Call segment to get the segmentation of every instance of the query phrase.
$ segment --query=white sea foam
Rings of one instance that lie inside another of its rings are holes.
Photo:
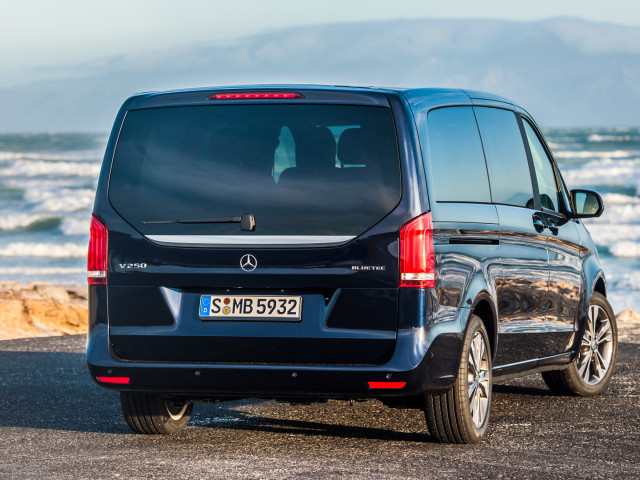
[[[594,223],[594,220],[590,220],[589,223],[585,222],[587,228],[595,242],[601,245],[609,245],[619,241],[640,241],[640,225],[630,224]],[[612,219],[608,219],[610,223]]]
[[[633,258],[640,257],[640,243],[628,241],[619,241],[621,242],[616,242],[609,247],[609,251],[616,257],[629,257]]]
[[[597,151],[585,150],[576,151],[571,150],[553,151],[554,158],[578,158],[582,159],[599,158],[607,158],[611,159],[618,158],[622,159],[627,158],[634,158],[640,156],[640,151],[634,150]]]
[[[615,205],[640,204],[640,198],[638,197],[623,194],[615,193],[607,193],[602,195],[603,200],[606,206]]]
[[[596,220],[589,220],[587,227],[593,240],[597,245],[607,247],[610,253],[616,257],[629,257],[631,258],[640,257],[640,224],[594,223]],[[610,223],[611,218],[607,219]]]
[[[50,212],[70,212],[74,211],[85,210],[93,204],[95,192],[91,189],[80,189],[64,188],[57,190],[43,190],[39,189],[27,190],[24,195],[24,199],[28,204],[32,204],[35,211]]]
[[[6,231],[29,227],[34,223],[43,221],[50,218],[52,216],[40,214],[36,215],[26,214],[2,214],[0,217],[0,230]]]
[[[614,141],[618,141],[623,142],[635,140],[640,140],[640,137],[636,136],[626,135],[607,135],[593,134],[588,137],[588,142],[597,142]]]
[[[30,177],[48,175],[54,175],[75,176],[96,178],[100,170],[100,165],[92,163],[67,162],[63,161],[53,162],[24,160],[18,160],[9,168],[4,168],[0,170],[0,175],[5,176],[25,176]]]
[[[577,186],[602,185],[624,185],[636,187],[640,181],[640,163],[636,160],[622,160],[602,159],[592,161],[578,167],[567,167],[563,168],[563,176],[566,182],[571,188]]]
[[[21,267],[0,267],[0,275],[31,275],[35,276],[48,275],[63,275],[83,273],[86,272],[86,268],[76,267]]]
[[[631,224],[640,223],[640,203],[618,204],[607,203],[605,199],[605,214],[601,217],[593,220],[594,223],[610,223],[613,218],[618,222],[616,226],[623,224]]]
[[[66,243],[62,244],[48,243],[38,243],[14,242],[0,248],[0,257],[36,257],[59,258],[81,258],[86,257],[88,248],[86,244]]]
[[[607,282],[607,296],[616,313],[628,307],[640,312],[640,271],[634,270],[630,266],[626,268],[619,262],[624,262],[628,265],[631,263],[627,257],[621,260],[603,258],[602,260]]]
[[[61,161],[68,161],[79,162],[88,161],[97,162],[101,160],[103,156],[103,151],[97,150],[72,150],[74,151],[53,152],[22,152],[0,151],[0,161],[13,160],[38,160]]]
[[[64,234],[68,236],[75,235],[88,235],[90,227],[90,215],[88,214],[82,217],[83,218],[67,217],[64,218],[60,228]]]

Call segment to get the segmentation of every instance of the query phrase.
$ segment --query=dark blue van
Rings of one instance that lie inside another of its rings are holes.
[[[617,332],[597,251],[580,218],[600,216],[605,206],[596,192],[567,189],[545,141],[530,114],[508,100],[487,93],[449,89],[394,89],[280,85],[214,88],[141,94],[128,98],[118,114],[106,150],[94,205],[88,263],[90,315],[87,355],[90,373],[99,385],[121,392],[122,409],[128,425],[138,433],[172,434],[181,431],[188,422],[194,402],[252,397],[295,401],[374,398],[390,406],[423,409],[430,434],[442,442],[473,443],[481,440],[489,419],[492,382],[539,372],[553,392],[586,396],[602,392],[610,381],[617,354]]]

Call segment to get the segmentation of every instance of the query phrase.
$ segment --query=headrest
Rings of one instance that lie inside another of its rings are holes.
[[[296,166],[306,169],[325,168],[335,168],[336,144],[335,139],[330,130],[326,127],[310,127],[296,133]]]
[[[351,128],[343,131],[339,139],[338,148],[338,158],[342,164],[353,165],[366,165],[368,156],[367,153],[370,149],[367,143],[367,139],[362,128]]]

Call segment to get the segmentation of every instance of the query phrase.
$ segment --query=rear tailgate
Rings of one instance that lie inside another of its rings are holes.
[[[392,111],[378,95],[377,106],[226,102],[222,105],[166,107],[128,111],[111,167],[109,205],[101,213],[109,231],[108,309],[111,349],[120,359],[133,361],[332,365],[376,365],[389,360],[395,346],[398,318],[398,229],[409,217],[402,205],[400,163]],[[252,314],[251,307],[277,297],[297,305],[289,317]],[[230,306],[229,316],[212,317],[205,307],[213,300]],[[256,228],[241,230],[240,218],[250,213]],[[244,316],[232,306],[243,304]]]
[[[397,241],[395,234],[372,234],[341,247],[297,250],[265,249],[219,250],[155,246],[145,239],[110,231],[113,273],[109,276],[108,297],[110,336],[113,350],[122,359],[143,361],[326,364],[380,364],[389,358],[395,345],[397,318],[397,260],[387,252]],[[201,316],[201,298],[204,294],[234,298],[252,296],[301,296],[302,312],[300,321],[285,321],[274,319],[209,319]],[[249,252],[257,259],[257,269],[248,273],[240,268],[240,258]],[[136,260],[147,265],[144,269],[120,268]],[[368,267],[374,265],[385,270],[357,270],[352,267]]]

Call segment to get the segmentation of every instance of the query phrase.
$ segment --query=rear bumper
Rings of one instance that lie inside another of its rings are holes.
[[[374,366],[263,365],[249,364],[216,364],[194,363],[185,364],[119,361],[111,351],[107,324],[96,324],[90,333],[87,344],[87,360],[91,376],[100,386],[119,391],[130,391],[182,395],[197,398],[251,397],[272,398],[301,397],[334,398],[405,396],[446,390],[454,383],[458,370],[463,334],[468,312],[462,308],[455,319],[426,327],[399,330],[395,351],[388,363]],[[407,382],[403,388],[370,388],[369,382]],[[98,381],[97,377],[127,377],[130,383],[109,384]]]

